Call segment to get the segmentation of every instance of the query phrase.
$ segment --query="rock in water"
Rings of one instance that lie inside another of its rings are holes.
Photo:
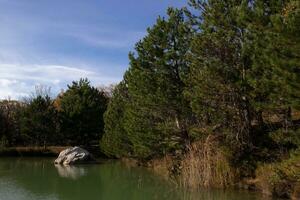
[[[64,150],[60,153],[58,157],[54,162],[56,164],[68,165],[79,164],[88,163],[94,161],[96,161],[95,160],[91,154],[86,150],[82,148],[75,146],[77,147],[72,147]]]

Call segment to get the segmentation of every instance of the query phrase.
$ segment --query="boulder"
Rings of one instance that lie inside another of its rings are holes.
[[[89,163],[95,161],[95,160],[91,154],[86,150],[82,148],[75,146],[77,147],[72,147],[64,150],[61,152],[60,153],[58,157],[54,162],[55,164],[68,165],[80,164]]]

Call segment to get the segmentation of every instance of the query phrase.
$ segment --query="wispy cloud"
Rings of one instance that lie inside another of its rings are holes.
[[[117,49],[121,50],[126,49],[124,50],[132,49],[135,43],[140,39],[146,35],[146,32],[140,31],[132,31],[120,29],[115,30],[105,29],[107,30],[101,29],[87,29],[83,27],[82,28],[78,28],[78,31],[69,32],[68,30],[64,30],[63,34],[67,36],[75,39],[87,45],[94,47]]]
[[[99,85],[106,84],[115,83],[119,81],[119,79],[114,77],[109,77],[95,71],[74,67],[54,65],[32,65],[32,66],[13,64],[0,64],[0,98],[6,98],[19,99],[29,94],[34,90],[34,86],[39,85],[44,85],[52,87],[52,92],[56,93],[63,89],[74,80],[78,80],[85,77],[89,78],[94,85]]]

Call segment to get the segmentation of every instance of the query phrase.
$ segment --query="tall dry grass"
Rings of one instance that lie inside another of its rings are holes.
[[[209,135],[204,141],[200,141],[192,144],[188,153],[184,157],[181,164],[181,173],[179,179],[180,185],[186,188],[213,187],[218,187],[222,188],[229,187],[234,184],[234,170],[230,166],[228,157],[225,154],[219,147],[217,136]]]

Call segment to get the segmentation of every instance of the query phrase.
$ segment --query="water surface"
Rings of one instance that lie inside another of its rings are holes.
[[[53,166],[53,159],[35,158],[0,158],[0,200],[157,200],[238,200],[257,200],[262,199],[260,195],[242,191],[234,191],[206,190],[195,192],[190,192],[182,190],[146,169],[140,168],[129,167],[119,162],[113,161],[107,161],[102,164],[96,165],[86,165],[74,167],[69,167]]]

